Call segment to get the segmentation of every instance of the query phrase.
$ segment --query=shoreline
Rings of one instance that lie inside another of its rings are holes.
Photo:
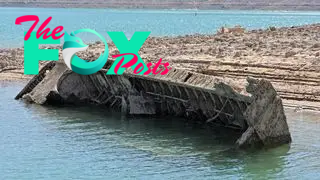
[[[320,24],[278,28],[272,27],[265,29],[252,30],[242,33],[234,33],[203,35],[198,34],[173,37],[149,37],[139,52],[143,60],[147,62],[156,62],[161,58],[176,68],[180,68],[212,76],[225,81],[236,80],[237,83],[231,85],[236,89],[240,91],[244,89],[246,82],[246,77],[263,78],[269,80],[274,86],[282,98],[290,105],[297,103],[296,107],[303,106],[317,107],[320,111],[320,44],[317,40],[320,30]],[[11,81],[28,79],[32,76],[23,74],[23,48],[11,48],[9,49],[0,49],[0,81],[7,80]],[[77,54],[81,59],[96,59],[104,49],[104,44],[97,42],[90,44],[88,50]],[[113,60],[111,56],[119,53],[113,43],[109,43],[109,62]],[[46,61],[40,61],[40,66],[46,65]]]
[[[182,8],[136,8],[116,7],[44,7],[24,6],[1,6],[0,4],[0,9],[10,8],[17,9],[35,9],[39,8],[48,9],[65,9],[82,10],[80,9],[87,10],[95,10],[93,9],[100,10],[106,10],[123,11],[121,10],[128,11],[166,11],[170,12],[181,11],[190,11],[190,13],[194,13],[196,12],[197,14],[215,12],[226,12],[243,11],[247,11],[255,13],[256,12],[260,14],[261,14],[261,11],[268,13],[278,12],[279,13],[309,13],[320,13],[320,8],[315,10],[301,9],[291,9],[293,10],[287,9],[202,9]]]
[[[249,2],[243,0],[238,2],[213,2],[209,1],[197,2],[187,1],[183,2],[172,0],[164,3],[162,2],[155,2],[143,1],[135,2],[124,0],[117,2],[112,1],[110,2],[95,2],[84,0],[77,2],[64,2],[66,1],[58,2],[44,2],[37,0],[33,2],[0,2],[0,7],[19,7],[42,8],[96,8],[103,9],[101,8],[122,9],[158,9],[162,10],[167,9],[179,9],[184,10],[188,9],[193,10],[253,10],[277,10],[310,11],[320,11],[320,4],[312,3],[314,4],[305,4],[298,1],[283,3],[274,3]]]

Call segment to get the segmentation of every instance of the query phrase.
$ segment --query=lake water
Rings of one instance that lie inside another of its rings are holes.
[[[215,33],[217,29],[224,25],[231,26],[239,24],[249,29],[264,28],[271,26],[287,26],[300,25],[314,23],[320,23],[320,12],[296,12],[274,11],[207,11],[198,11],[197,17],[194,10],[121,10],[103,9],[56,9],[50,8],[46,9],[22,8],[0,8],[0,47],[4,48],[9,47],[19,47],[23,45],[23,32],[28,30],[31,26],[33,22],[28,22],[21,25],[15,25],[15,19],[20,16],[25,15],[38,15],[41,23],[50,16],[54,17],[48,26],[52,29],[59,25],[64,26],[64,29],[69,33],[78,29],[88,28],[93,29],[108,39],[107,31],[123,31],[129,38],[136,31],[151,31],[151,36],[173,36],[198,33],[207,34]],[[84,34],[80,37],[85,41],[95,41],[100,39],[91,34]]]
[[[21,90],[23,83],[1,83],[0,91],[0,179],[105,179],[157,179],[161,180],[166,179],[280,179],[318,179],[320,175],[320,127],[319,114],[309,113],[304,111],[298,112],[287,110],[288,121],[293,138],[293,142],[290,147],[286,145],[275,149],[252,152],[241,152],[229,151],[233,144],[233,139],[227,134],[216,132],[212,134],[206,130],[185,125],[180,119],[171,118],[159,119],[127,119],[114,112],[104,109],[89,107],[49,107],[23,103],[12,99]]]
[[[239,152],[229,151],[235,141],[227,134],[219,132],[211,133],[206,130],[187,126],[179,119],[172,118],[158,119],[143,118],[139,119],[127,119],[116,113],[104,109],[89,107],[50,107],[26,104],[12,99],[20,91],[24,83],[0,83],[0,179],[132,179],[252,179],[317,179],[320,175],[320,128],[319,114],[287,110],[288,121],[293,139],[291,146],[284,146],[274,149],[255,152]],[[197,17],[192,10],[179,11],[123,10],[85,9],[50,9],[0,8],[0,47],[18,47],[23,45],[23,32],[29,29],[32,23],[26,23],[20,26],[14,24],[16,18],[22,15],[31,14],[39,15],[42,22],[49,16],[54,17],[49,27],[53,28],[58,25],[63,25],[68,32],[83,28],[92,28],[107,37],[106,31],[124,31],[129,38],[135,31],[151,31],[152,36],[173,36],[198,33],[214,33],[219,26],[240,24],[251,29],[272,26],[289,26],[320,22],[320,12],[277,12],[255,11],[199,11]],[[96,41],[95,37],[87,35],[82,38],[86,41]]]

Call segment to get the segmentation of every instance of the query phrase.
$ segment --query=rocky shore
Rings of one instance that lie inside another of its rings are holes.
[[[210,35],[193,35],[174,37],[163,37],[159,38],[151,37],[146,41],[139,53],[144,61],[157,62],[160,58],[177,68],[181,68],[213,76],[222,79],[226,82],[233,82],[232,86],[239,91],[244,91],[239,87],[244,87],[248,76],[256,78],[263,78],[270,81],[276,89],[279,95],[289,104],[301,101],[307,101],[310,106],[319,106],[320,100],[320,24],[314,24],[305,26],[277,28],[273,27],[263,30],[254,30],[242,33],[226,33]],[[13,80],[26,78],[30,78],[30,76],[23,75],[23,48],[17,48],[15,49],[4,49],[0,50],[0,79],[5,80]],[[84,59],[93,59],[99,56],[104,48],[104,44],[98,43],[91,44],[87,51],[77,54]],[[109,59],[112,60],[111,55],[119,53],[113,43],[109,43],[110,52]],[[42,65],[46,63],[42,61]]]

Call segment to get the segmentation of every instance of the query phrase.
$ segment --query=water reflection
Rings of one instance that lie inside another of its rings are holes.
[[[155,146],[170,149],[169,147],[181,146],[180,149],[192,148],[190,151],[210,152],[212,147],[219,147],[223,150],[230,148],[240,134],[226,129],[209,129],[195,125],[188,124],[182,119],[174,118],[170,117],[166,118],[127,118],[116,112],[109,110],[93,106],[91,107],[60,107],[40,106],[34,105],[33,111],[37,116],[41,116],[41,119],[45,119],[56,126],[58,130],[65,131],[80,131],[83,133],[97,133],[103,131],[109,134],[118,135],[120,141],[123,140],[125,146],[136,146],[139,150],[139,143],[142,149],[150,146],[152,152],[152,147]],[[55,120],[51,121],[53,116]]]

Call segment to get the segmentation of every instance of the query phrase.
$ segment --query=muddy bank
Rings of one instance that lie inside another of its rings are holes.
[[[176,37],[164,37],[160,38],[150,37],[145,43],[140,51],[141,57],[146,61],[156,62],[161,58],[177,68],[181,68],[200,73],[209,75],[221,79],[225,82],[233,82],[232,86],[239,92],[243,91],[246,81],[247,76],[266,79],[271,82],[281,97],[289,102],[307,101],[314,105],[320,104],[320,44],[319,40],[320,34],[320,24],[303,26],[278,28],[271,28],[264,30],[255,30],[243,33],[234,33],[207,35],[192,35]],[[16,49],[2,49],[0,52],[0,79],[17,78],[26,78],[30,77],[22,74],[23,62],[23,48]],[[84,59],[92,59],[98,57],[105,47],[100,43],[90,44],[88,51],[77,54]],[[112,42],[109,44],[110,54],[109,59],[112,60],[111,55],[119,53]]]

